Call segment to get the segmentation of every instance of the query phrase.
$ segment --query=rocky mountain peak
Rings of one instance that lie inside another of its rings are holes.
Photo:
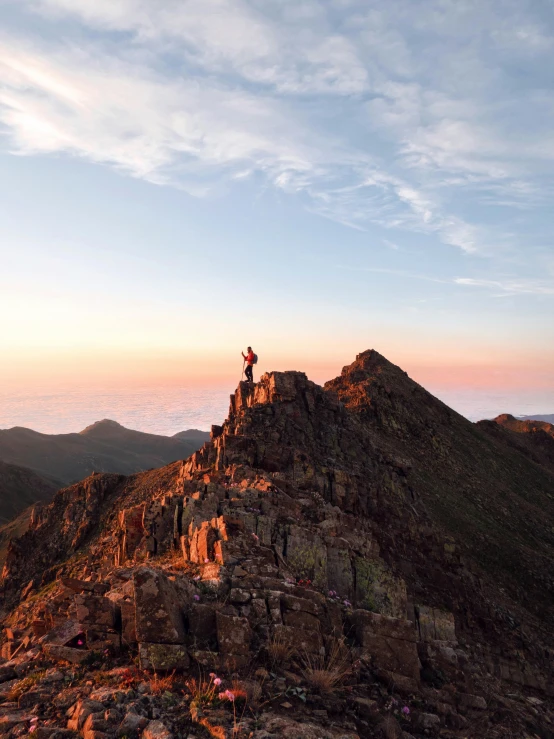
[[[363,739],[376,736],[469,737],[471,725],[489,739],[538,733],[552,723],[553,537],[552,474],[497,438],[454,413],[375,351],[361,353],[335,380],[320,388],[301,372],[268,372],[255,384],[241,382],[231,398],[228,418],[198,452],[179,463],[131,476],[96,475],[58,493],[52,504],[38,511],[29,531],[10,546],[3,574],[6,631],[4,676],[50,666],[69,671],[68,663],[98,664],[107,691],[66,696],[75,703],[47,715],[87,738],[87,731],[121,736],[131,725],[145,737],[195,736],[201,725],[216,737],[237,736],[230,699],[190,688],[210,672],[253,710],[242,715],[241,730],[250,738]],[[145,679],[149,672],[182,677],[183,684],[164,702]],[[331,688],[318,684],[313,675],[337,671]],[[115,700],[123,670],[128,670],[129,689]],[[92,667],[80,673],[83,687],[96,679]],[[141,691],[142,723],[136,721],[136,689]],[[137,677],[129,665],[137,657],[142,671]]]
[[[507,422],[517,422],[518,420],[511,414],[506,413],[498,415],[495,419],[492,419],[497,423],[499,424],[503,424]]]

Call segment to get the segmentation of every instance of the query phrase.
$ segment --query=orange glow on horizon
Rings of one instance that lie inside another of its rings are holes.
[[[229,352],[137,351],[95,350],[29,350],[11,356],[0,368],[0,382],[4,388],[32,389],[36,387],[93,386],[127,387],[170,386],[212,387],[228,385],[232,392],[241,377],[242,361],[239,348],[233,357]],[[406,348],[389,352],[390,347],[377,350],[403,369],[416,381],[426,387],[481,389],[552,388],[554,384],[554,356],[511,355],[497,351],[487,353],[474,352],[461,358],[443,348],[442,352],[423,346],[414,351]],[[354,361],[357,352],[345,351],[341,345],[333,357],[328,349],[315,360],[313,347],[304,352],[266,352],[259,348],[260,361],[256,372],[295,370],[306,372],[309,378],[320,384],[339,375],[343,367]]]

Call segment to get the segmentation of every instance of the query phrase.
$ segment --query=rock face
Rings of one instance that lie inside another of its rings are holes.
[[[185,630],[182,613],[184,604],[172,582],[167,578],[163,572],[146,567],[135,570],[133,577],[135,604],[135,629],[137,640],[141,642],[149,642],[169,644],[183,644],[185,640]]]
[[[471,736],[469,726],[478,725],[479,736],[502,739],[552,731],[553,575],[553,477],[549,470],[450,410],[376,352],[366,352],[323,389],[298,372],[268,373],[255,386],[242,382],[232,397],[228,421],[212,430],[212,439],[184,462],[134,476],[97,475],[61,492],[8,551],[3,577],[5,631],[3,679],[7,684],[44,665],[91,665],[70,707],[61,705],[56,725],[91,737],[143,732],[143,736],[187,736],[201,726],[215,737],[237,736],[235,700],[256,711],[255,723],[242,711],[241,735],[261,739],[276,737]],[[132,672],[134,659],[144,671],[182,677],[184,687],[164,702],[158,676],[149,684]],[[104,693],[81,692],[93,680],[100,661]],[[113,698],[119,679],[128,681],[125,695]],[[28,725],[11,714],[9,732]],[[58,723],[66,710],[71,726]]]

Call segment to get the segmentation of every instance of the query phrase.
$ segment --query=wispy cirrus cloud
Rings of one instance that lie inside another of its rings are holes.
[[[287,171],[300,177],[318,167],[317,148],[295,127],[293,136],[283,110],[270,99],[238,91],[230,91],[216,83],[201,85],[190,79],[167,79],[142,66],[131,65],[122,59],[101,60],[82,50],[64,50],[58,55],[42,55],[5,42],[0,45],[0,73],[5,85],[0,92],[1,118],[9,133],[14,150],[23,154],[66,152],[116,166],[134,176],[157,182],[182,185],[188,180],[207,183],[218,180],[224,174],[232,177],[248,166],[255,166],[275,179]]]
[[[509,278],[502,280],[496,280],[472,278],[455,278],[454,283],[458,285],[470,287],[483,288],[507,295],[554,295],[554,283],[533,279],[527,279]]]
[[[414,280],[429,282],[445,285],[479,289],[484,290],[494,297],[523,296],[547,296],[554,295],[554,281],[547,281],[527,278],[507,277],[501,280],[461,277],[450,278],[434,276],[402,269],[396,269],[371,266],[336,264],[334,268],[342,271],[363,272],[378,274],[384,274]]]
[[[438,233],[445,241],[472,252],[469,226],[439,213],[432,201],[402,178],[388,174],[378,159],[360,150],[354,150],[328,131],[320,135],[295,115],[290,103],[264,94],[230,88],[216,80],[167,77],[144,65],[116,57],[98,58],[93,50],[68,48],[42,53],[5,40],[0,43],[0,75],[5,84],[0,93],[0,118],[10,135],[13,150],[22,154],[63,152],[115,167],[129,174],[159,184],[171,184],[199,196],[224,182],[261,172],[276,188],[304,197],[309,207],[321,214],[359,229],[372,220],[388,227],[408,228],[425,233]]]
[[[174,185],[199,196],[239,179],[259,175],[276,188],[302,199],[310,210],[360,230],[373,223],[391,230],[399,229],[432,237],[469,255],[506,251],[517,255],[525,224],[483,214],[486,208],[506,208],[509,216],[549,205],[552,195],[551,163],[554,156],[554,137],[548,125],[554,107],[550,84],[543,70],[554,49],[554,31],[533,6],[510,1],[476,8],[475,3],[434,0],[423,10],[407,0],[395,0],[386,7],[376,1],[303,0],[281,2],[248,0],[20,0],[15,12],[20,21],[0,43],[0,120],[8,145],[16,154],[65,153],[102,163],[155,183]],[[24,24],[25,17],[40,25],[40,36]],[[521,86],[521,69],[536,83]]]
[[[367,89],[367,70],[357,53],[356,47],[346,36],[333,32],[326,16],[324,3],[301,3],[296,7],[291,3],[269,3],[267,8],[244,0],[166,0],[158,3],[147,0],[96,0],[92,2],[85,0],[35,0],[32,5],[38,12],[60,16],[68,15],[79,18],[90,26],[108,31],[131,32],[136,41],[149,47],[169,49],[204,69],[224,75],[234,74],[248,81],[270,86],[287,93],[309,92],[347,94],[362,92]]]

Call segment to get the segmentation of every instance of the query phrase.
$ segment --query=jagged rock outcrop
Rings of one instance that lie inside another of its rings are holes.
[[[97,475],[59,493],[26,534],[11,545],[3,574],[5,638],[0,678],[12,685],[6,696],[21,692],[19,707],[10,705],[7,734],[29,726],[25,707],[36,699],[42,721],[61,726],[63,712],[69,709],[66,728],[90,739],[142,732],[142,736],[188,736],[205,729],[215,736],[273,737],[474,736],[498,737],[550,736],[552,728],[552,550],[552,473],[454,413],[377,353],[366,352],[323,389],[298,372],[268,373],[255,385],[241,383],[231,399],[229,418],[213,429],[210,442],[184,462],[136,476]],[[49,709],[41,697],[49,692],[39,667],[53,665],[72,671],[78,690]],[[136,655],[141,669],[184,681],[164,705],[156,679],[150,682],[130,664]],[[95,677],[101,662],[104,691],[85,689]],[[19,687],[26,675],[35,676],[38,688]],[[122,674],[128,687],[117,695]]]

